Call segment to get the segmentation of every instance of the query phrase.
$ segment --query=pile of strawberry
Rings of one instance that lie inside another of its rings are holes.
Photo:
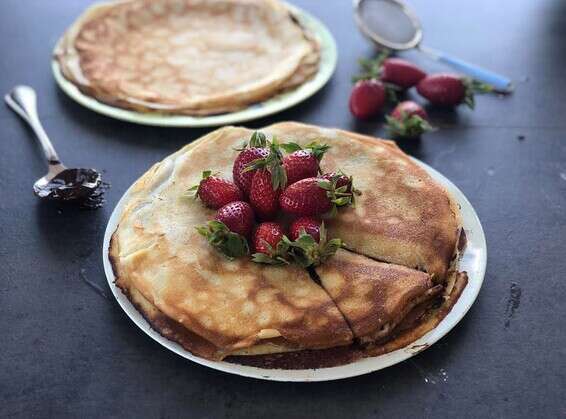
[[[188,190],[201,200],[206,206],[217,210],[214,220],[197,227],[197,231],[206,238],[213,247],[229,258],[234,258],[252,254],[252,260],[258,263],[275,264],[287,264],[293,262],[305,267],[318,265],[336,252],[343,244],[339,238],[327,239],[323,219],[334,216],[339,208],[354,204],[354,195],[360,194],[353,186],[353,179],[340,172],[323,174],[319,163],[330,146],[313,142],[303,147],[295,143],[279,143],[275,137],[270,142],[262,132],[255,132],[248,141],[241,147],[233,165],[233,181],[215,175],[210,171],[205,171],[199,184]],[[288,223],[288,236],[285,228]]]
[[[474,93],[485,93],[493,91],[492,87],[468,78],[449,73],[441,73],[429,75],[411,62],[398,58],[389,58],[389,51],[385,51],[373,60],[361,59],[360,63],[363,73],[353,78],[355,84],[351,93],[349,104],[351,113],[356,117],[362,119],[368,119],[380,113],[388,101],[398,103],[397,95],[406,91],[415,86],[419,95],[425,98],[433,105],[447,107],[453,107],[461,104],[465,104],[473,109],[475,104]],[[429,122],[427,113],[419,103],[410,100],[400,102],[386,118],[386,127],[390,135],[397,137],[413,138],[434,129]]]

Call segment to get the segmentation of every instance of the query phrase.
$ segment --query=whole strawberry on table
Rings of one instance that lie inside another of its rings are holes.
[[[353,78],[354,86],[352,90],[349,102],[350,111],[356,118],[367,119],[375,117],[383,111],[388,101],[395,103],[399,94],[415,87],[418,94],[429,101],[432,106],[453,107],[464,104],[473,109],[475,105],[474,94],[493,92],[493,87],[456,74],[444,73],[428,75],[416,65],[404,59],[389,56],[389,51],[385,50],[375,59],[360,59],[361,73]],[[427,114],[421,105],[413,101],[405,101],[398,104],[386,118],[386,127],[390,135],[397,137],[414,138],[434,129],[429,122]]]
[[[329,146],[315,142],[302,146],[294,142],[279,143],[275,137],[270,140],[261,132],[256,132],[237,151],[232,169],[233,180],[223,178],[209,170],[205,171],[199,184],[190,188],[189,193],[200,199],[204,205],[217,210],[215,217],[205,225],[197,226],[197,231],[207,239],[210,245],[229,258],[245,257],[251,253],[253,262],[276,265],[294,263],[304,267],[319,265],[334,254],[344,243],[338,238],[327,238],[323,219],[333,218],[341,208],[355,205],[355,196],[361,193],[354,187],[352,178],[341,172],[324,173],[320,164]]]

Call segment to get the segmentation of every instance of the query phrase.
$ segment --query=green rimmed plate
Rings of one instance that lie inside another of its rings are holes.
[[[62,90],[70,97],[81,105],[98,113],[117,119],[144,125],[171,127],[203,127],[227,125],[239,123],[271,115],[291,107],[309,98],[323,87],[328,81],[334,72],[337,61],[337,50],[336,43],[332,35],[322,22],[303,10],[291,5],[286,4],[300,22],[319,41],[321,49],[321,56],[319,68],[315,76],[295,89],[278,95],[267,100],[250,106],[242,110],[218,115],[206,116],[165,115],[137,112],[108,105],[82,93],[78,88],[64,77],[56,59],[51,60],[52,70],[56,81]]]

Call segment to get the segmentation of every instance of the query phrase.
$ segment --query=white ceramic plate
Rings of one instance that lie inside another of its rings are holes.
[[[297,18],[319,41],[321,49],[321,59],[317,74],[308,81],[291,91],[276,96],[268,100],[250,106],[242,110],[230,113],[210,116],[185,116],[163,115],[137,112],[108,105],[82,93],[77,87],[66,79],[62,74],[57,60],[52,59],[52,69],[55,79],[62,90],[76,102],[98,113],[114,118],[139,124],[172,127],[203,127],[236,124],[276,113],[291,107],[307,99],[323,87],[334,73],[337,61],[337,49],[335,41],[328,29],[317,19],[303,10],[291,5],[287,4]]]
[[[445,177],[434,169],[418,160],[413,159],[420,165],[435,179],[447,188],[460,205],[463,223],[467,238],[467,245],[460,262],[460,270],[468,273],[469,281],[460,298],[451,311],[436,328],[406,347],[380,356],[362,359],[347,365],[329,368],[294,370],[266,369],[223,362],[210,361],[193,355],[178,344],[163,337],[153,329],[114,283],[115,278],[108,255],[110,238],[116,228],[124,206],[128,198],[128,191],[121,199],[112,213],[105,232],[102,252],[105,273],[110,287],[119,304],[136,325],[152,338],[168,349],[183,357],[200,364],[218,370],[243,376],[276,381],[298,381],[303,382],[336,380],[365,374],[385,368],[407,359],[433,344],[449,332],[463,317],[475,301],[481,287],[485,275],[487,253],[485,237],[481,224],[474,209],[462,192]]]

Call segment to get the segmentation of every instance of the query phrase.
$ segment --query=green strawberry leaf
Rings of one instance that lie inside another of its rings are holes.
[[[332,147],[326,144],[321,144],[316,141],[313,141],[309,143],[303,148],[308,149],[310,149],[312,153],[319,162],[321,161],[324,155],[324,154]]]
[[[290,254],[295,263],[305,268],[313,266],[317,266],[323,263],[330,257],[334,255],[339,248],[343,247],[343,243],[341,239],[335,238],[327,241],[324,223],[322,223],[320,231],[320,242],[317,243],[316,240],[302,229],[298,238],[294,241],[290,243]]]
[[[291,243],[291,241],[284,235],[278,243],[275,249],[270,245],[265,240],[263,244],[267,247],[268,254],[262,253],[254,253],[251,260],[257,263],[261,263],[273,265],[280,265],[289,264],[290,255],[289,250]]]
[[[321,188],[327,191],[331,191],[332,189],[332,182],[327,180],[322,179],[317,181],[317,185]]]
[[[400,101],[399,96],[399,95],[403,93],[403,89],[402,88],[391,83],[383,82],[382,82],[385,88],[386,100],[388,103],[392,104],[396,104]]]
[[[494,87],[488,84],[479,81],[474,79],[465,79],[464,83],[475,93],[481,94],[492,93],[495,91]]]
[[[270,168],[267,169],[271,172],[272,183],[272,187],[275,192],[278,188],[279,189],[283,190],[287,183],[287,177],[286,172],[284,168],[281,164],[275,164]]]
[[[461,80],[464,85],[465,89],[465,95],[463,103],[467,105],[469,108],[474,109],[475,107],[475,101],[474,94],[483,94],[495,92],[493,86],[489,85],[473,79],[464,76]]]
[[[304,149],[300,146],[300,145],[294,142],[287,142],[289,143],[284,143],[280,144],[280,146],[286,153],[290,154],[296,151]]]
[[[234,148],[235,151],[241,151],[245,150],[248,146],[251,148],[263,148],[267,147],[267,141],[266,135],[260,132],[256,131],[251,135],[249,142],[245,141],[242,144],[239,148]]]
[[[268,144],[267,137],[262,132],[256,131],[252,134],[252,135],[249,142],[250,147],[255,148],[263,148],[267,147],[267,142]]]
[[[209,221],[206,225],[196,226],[195,228],[201,235],[207,239],[210,245],[229,259],[240,257],[249,254],[249,246],[246,238],[229,230],[227,226],[223,223],[215,220]]]
[[[281,144],[277,141],[276,137],[273,137],[272,141],[267,143],[270,151],[267,157],[254,160],[246,165],[242,172],[266,168],[271,174],[273,190],[284,189],[287,183],[287,176],[282,164],[283,158],[281,150]]]
[[[471,109],[473,110],[475,107],[475,99],[473,91],[467,90],[465,95],[463,103]]]
[[[331,201],[338,206],[344,206],[350,203],[351,203],[351,196],[347,196],[349,197],[343,197],[337,198]]]
[[[323,218],[332,218],[337,215],[337,207],[348,206],[355,207],[355,196],[362,193],[354,187],[353,178],[344,174],[342,171],[338,171],[330,180],[320,180],[316,183],[320,188],[326,191],[326,195],[333,204],[332,208],[327,213],[323,215]],[[350,188],[346,185],[337,188],[337,183],[341,176],[345,176],[349,178]]]
[[[386,116],[386,128],[389,135],[393,137],[410,138],[416,138],[426,132],[434,131],[435,129],[429,122],[418,115],[409,115],[405,112],[401,112],[401,118],[400,120],[391,116]]]
[[[296,151],[305,149],[309,149],[316,159],[320,162],[325,153],[331,147],[326,144],[321,144],[316,141],[312,141],[303,147],[298,144],[294,142],[283,143],[279,145],[286,153],[290,154]]]
[[[187,189],[183,195],[190,198],[197,199],[198,197],[198,190],[200,185],[195,185]]]
[[[357,75],[352,78],[352,82],[355,83],[361,80],[376,79],[380,78],[383,62],[390,55],[390,51],[387,49],[383,49],[377,57],[373,59],[368,59],[362,58],[358,60],[358,62],[361,68],[361,73]]]
[[[278,256],[276,257],[271,257],[263,253],[254,253],[252,256],[252,261],[256,263],[259,263],[273,265],[286,265],[291,264],[287,260],[283,258]]]

